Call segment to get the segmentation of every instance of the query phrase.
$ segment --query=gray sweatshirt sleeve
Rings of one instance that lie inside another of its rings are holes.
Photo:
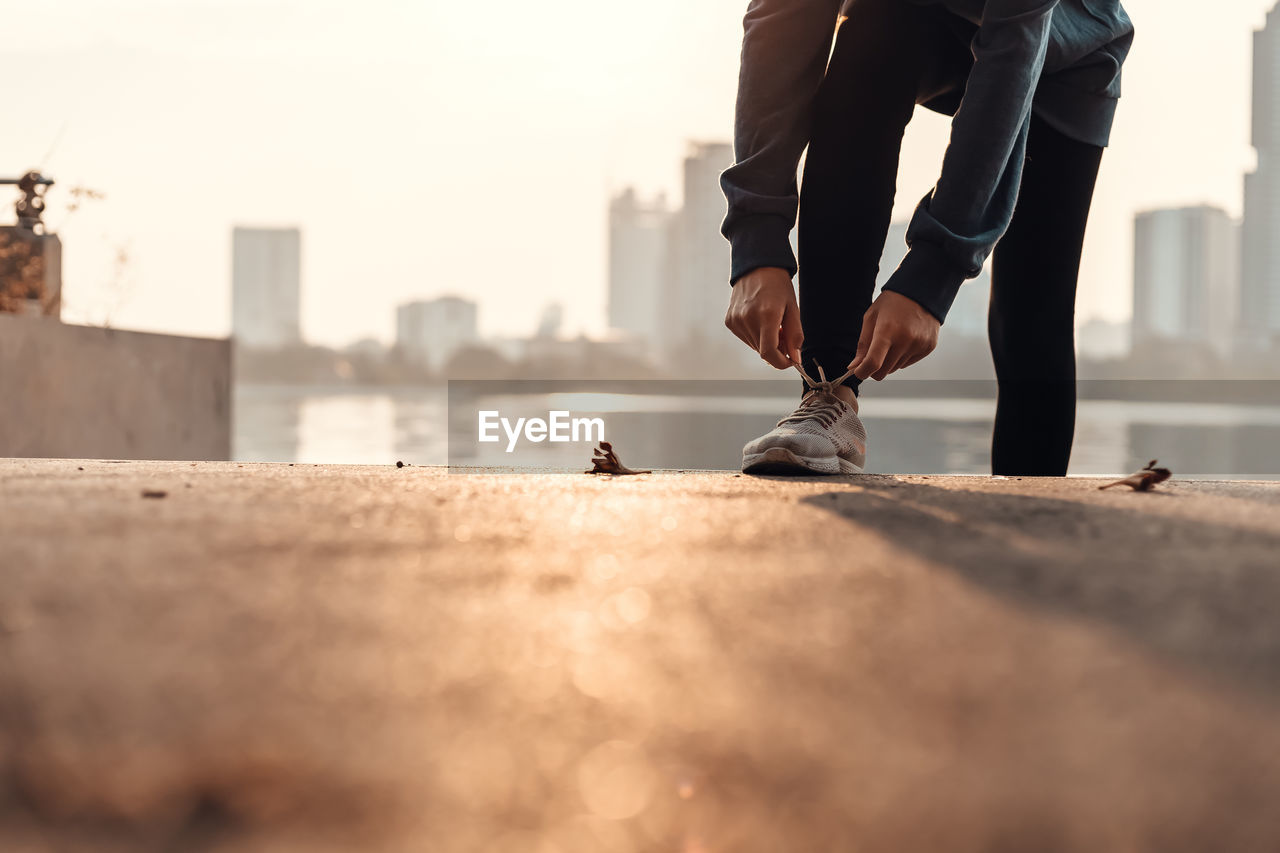
[[[942,323],[964,280],[978,275],[988,256],[1011,222],[1021,180],[1033,96],[1044,65],[1052,14],[1059,0],[987,0],[982,21],[971,45],[974,60],[962,102],[953,119],[951,135],[938,183],[918,204],[907,230],[908,254],[883,287],[914,299]]]
[[[780,267],[796,274],[796,262],[788,236],[796,221],[798,201],[797,170],[800,157],[809,140],[812,104],[825,73],[841,0],[751,0],[745,19],[735,123],[735,164],[721,175],[721,185],[729,205],[721,231],[731,244],[731,283],[758,267]]]

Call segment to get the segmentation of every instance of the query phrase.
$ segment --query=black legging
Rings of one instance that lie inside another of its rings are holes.
[[[945,81],[970,62],[963,35],[969,24],[936,7],[920,7],[904,0],[854,0],[838,33],[832,58],[815,104],[811,140],[804,170],[799,211],[799,290],[806,370],[815,377],[820,363],[828,376],[842,375],[855,354],[863,315],[871,303],[878,267],[891,219],[902,136],[917,104],[945,93]],[[1073,140],[1033,115],[1021,188],[1012,223],[994,251],[988,330],[999,390],[992,445],[992,469],[994,474],[1060,476],[1067,472],[1075,424],[1074,304],[1084,233],[1103,148]],[[857,392],[859,380],[847,383]]]

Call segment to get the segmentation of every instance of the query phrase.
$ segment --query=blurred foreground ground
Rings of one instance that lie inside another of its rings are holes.
[[[883,476],[791,481],[688,472],[599,480],[581,475],[451,474],[440,469],[0,460],[0,851],[494,851],[498,853],[841,851],[1276,851],[1280,835],[1280,483],[1173,482],[1150,494],[1095,489],[1100,481]]]

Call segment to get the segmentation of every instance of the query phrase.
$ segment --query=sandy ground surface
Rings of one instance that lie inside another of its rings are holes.
[[[0,461],[0,851],[493,851],[497,853],[698,853],[778,851],[1277,851],[1280,836],[1280,483],[1169,482],[1156,494],[1096,490],[1099,481],[875,476],[790,481],[705,473],[665,473],[629,478],[272,465]]]

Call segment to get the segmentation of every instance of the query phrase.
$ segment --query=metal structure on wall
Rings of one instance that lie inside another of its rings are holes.
[[[0,226],[0,313],[59,317],[61,306],[61,242],[57,236],[47,233],[42,217],[45,209],[44,194],[54,181],[36,171],[30,171],[18,178],[0,178],[0,185],[16,186],[21,194],[15,204],[16,224]]]

